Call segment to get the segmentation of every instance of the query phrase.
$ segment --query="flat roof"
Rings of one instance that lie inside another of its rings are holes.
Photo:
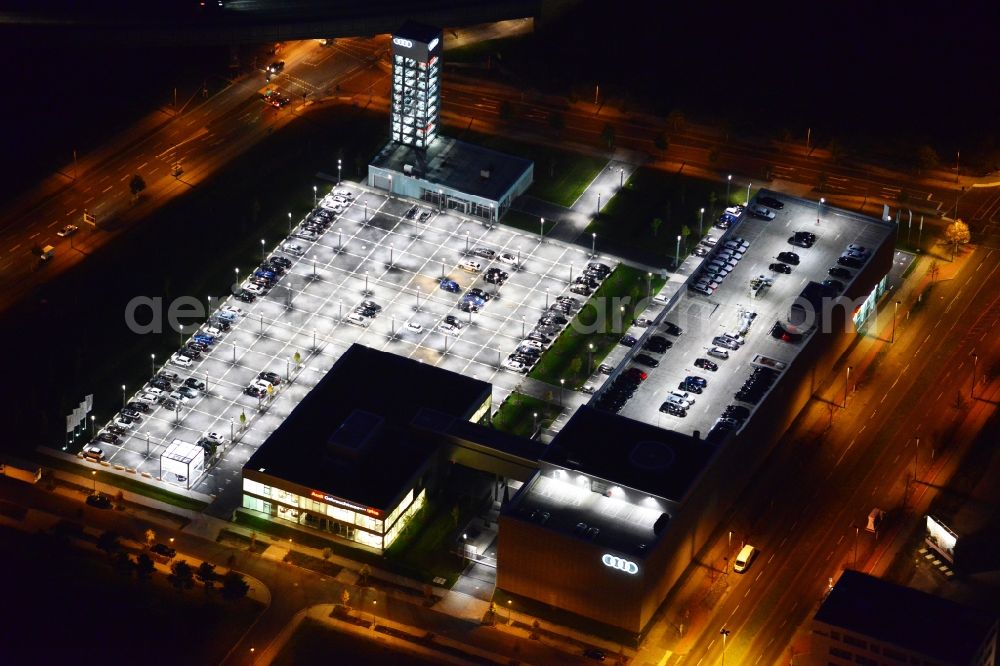
[[[394,142],[388,143],[372,161],[372,166],[401,173],[405,177],[418,178],[451,190],[499,202],[533,164],[530,160],[510,155],[448,137],[440,136],[425,151]],[[404,172],[405,165],[413,168],[409,175]],[[483,177],[483,172],[488,172],[490,177]]]
[[[891,583],[857,571],[846,570],[818,609],[815,620],[885,642],[949,664],[967,664],[974,657],[996,619],[988,614],[924,592]]]
[[[250,469],[375,508],[386,509],[439,447],[441,439],[414,425],[415,418],[437,411],[448,418],[468,419],[491,396],[491,384],[391,353],[353,344],[243,466]]]
[[[655,496],[680,503],[699,474],[707,465],[715,452],[714,447],[687,435],[626,418],[585,405],[581,406],[552,441],[542,458],[545,462],[585,473]]]

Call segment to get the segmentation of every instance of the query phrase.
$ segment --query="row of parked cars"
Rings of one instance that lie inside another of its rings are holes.
[[[579,300],[570,296],[558,296],[541,316],[532,330],[503,363],[503,367],[514,372],[526,373],[536,364],[545,348],[554,340],[582,306]],[[595,288],[612,273],[611,267],[599,262],[590,262],[584,272],[584,277],[593,282]]]
[[[634,365],[622,373],[603,389],[602,393],[595,402],[596,407],[616,413],[620,412],[630,398],[634,395],[642,381],[649,377],[646,372]],[[643,344],[643,353],[636,354],[633,358],[635,362],[652,370],[660,365],[663,356],[655,357],[650,354],[663,354],[673,347],[673,342],[662,333],[676,337],[683,333],[682,328],[671,322],[664,322],[662,331],[651,335]],[[620,344],[633,348],[638,340],[629,334],[620,339]],[[654,323],[646,319],[637,319],[636,324],[643,327],[647,327]],[[602,364],[598,371],[610,372],[611,368]]]
[[[734,270],[739,260],[742,259],[749,247],[749,242],[738,236],[726,240],[719,246],[716,239],[711,236],[706,236],[699,244],[712,248],[711,253],[702,263],[699,271],[689,283],[689,290],[705,296],[711,296],[728,274]]]
[[[292,234],[292,237],[309,242],[316,242],[330,226],[335,222],[337,218],[353,201],[355,197],[354,193],[347,189],[337,189],[321,199],[318,205],[296,228]],[[281,248],[299,256],[305,253],[300,246],[293,242],[288,242]],[[292,251],[289,246],[293,246],[297,251]]]

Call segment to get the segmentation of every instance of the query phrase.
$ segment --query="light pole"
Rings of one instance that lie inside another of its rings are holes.
[[[312,259],[313,268],[312,277],[315,278],[316,276],[316,260],[315,255]]]
[[[595,258],[596,258],[596,232],[592,232],[592,249],[591,256]]]
[[[91,414],[90,420],[91,418],[91,433],[92,439],[95,435],[95,427],[96,417],[92,415]]]
[[[849,385],[850,375],[852,368],[851,366],[848,366],[846,370],[846,375],[844,393],[843,408],[846,409],[847,405],[848,389]]]
[[[365,272],[365,284],[364,295],[368,295],[369,289],[369,272],[367,269]]]
[[[93,494],[95,495],[97,494],[96,485],[96,470],[94,470],[93,472],[92,470],[93,490]]]
[[[651,296],[651,280],[652,274],[651,272],[647,272],[647,300],[649,300]]]
[[[705,210],[704,207],[700,208],[699,227],[699,238],[703,237],[703,218]]]
[[[624,168],[619,168],[620,174],[620,189],[624,188],[623,187]]]
[[[854,569],[857,570],[858,550],[859,526],[855,525],[855,529],[856,533],[854,545]]]
[[[747,194],[745,205],[749,205],[751,190],[752,182],[748,181]]]
[[[526,324],[525,323],[525,316],[521,315],[522,339],[525,338],[526,334],[525,329]]]
[[[675,264],[675,271],[679,269],[680,263],[679,258],[680,244],[682,239],[682,235],[678,235],[676,239]]]
[[[549,289],[547,286],[545,289],[545,309],[548,310],[549,306]]]
[[[544,238],[544,228],[545,220],[543,216],[541,219],[540,217],[540,236]]]
[[[728,207],[730,203],[730,190],[732,178],[731,174],[727,176],[727,184],[726,203],[726,207]]]
[[[341,182],[342,164],[342,160],[338,158],[338,186]]]
[[[723,639],[722,662],[722,666],[724,666],[725,662],[725,657],[727,641],[728,635],[730,635],[730,631],[724,628],[721,628],[719,633],[722,635]]]
[[[262,254],[262,262],[266,262],[265,241],[266,240],[262,239],[261,238],[260,244],[261,242]]]
[[[236,278],[235,285],[236,283],[237,289],[240,285],[239,274],[239,269],[238,267],[234,269]]]
[[[465,234],[466,247],[465,252],[467,254],[469,253],[469,249],[470,237],[469,231],[466,231]]]
[[[291,233],[292,229],[292,213],[288,211],[287,217],[288,215],[288,232]]]
[[[342,241],[342,230],[338,230],[338,252],[342,251],[343,246]]]
[[[974,350],[972,354],[973,361],[972,384],[970,393],[970,397],[974,398],[977,371],[978,355]]]
[[[444,199],[443,190],[439,188],[438,192],[439,198],[439,212],[443,212],[443,207]]]
[[[593,357],[594,347],[593,343],[588,343],[588,377],[593,374]]]
[[[184,325],[180,323],[179,328],[179,346],[183,347],[183,343]]]
[[[563,406],[564,389],[565,383],[565,379],[561,378],[560,381],[560,408],[564,407]]]
[[[368,218],[368,207],[367,200],[365,200],[364,203],[364,218],[365,224],[367,224]]]
[[[314,198],[314,209],[317,204],[317,201],[318,189],[316,185],[313,186]]]
[[[891,334],[891,338],[890,342],[894,343],[895,332],[897,316],[898,308],[900,301],[896,300],[894,303],[893,322]]]
[[[416,287],[416,311],[419,312],[420,310],[420,297],[421,289],[418,285],[418,287]]]
[[[597,192],[597,207],[595,217],[599,219],[601,208],[601,192]]]
[[[817,225],[819,225],[821,220],[821,216],[822,206],[825,202],[825,198],[821,196],[817,209]]]
[[[155,353],[151,355],[151,376],[153,376],[156,374],[155,369]]]
[[[123,384],[121,387],[122,391],[122,407],[124,408],[126,405],[126,385]]]
[[[391,267],[394,263],[394,244],[390,243],[389,249],[390,255],[390,261],[389,263]]]

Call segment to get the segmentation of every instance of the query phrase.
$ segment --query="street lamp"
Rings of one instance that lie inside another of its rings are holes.
[[[588,377],[593,374],[593,357],[594,347],[593,343],[588,343]]]
[[[540,236],[544,237],[544,226],[545,220],[543,216],[541,219],[540,217]]]
[[[843,408],[846,409],[849,383],[850,375],[852,368],[851,366],[848,366],[846,370],[846,377],[845,382],[844,395]]]
[[[338,186],[341,182],[342,160],[338,158]]]
[[[238,268],[234,268],[236,278],[236,282],[235,283],[238,288],[240,284],[239,275],[239,268],[237,267]]]
[[[745,205],[749,206],[750,197],[752,182],[748,181],[747,194]]]
[[[92,439],[95,435],[95,425],[96,417],[93,415],[90,416],[91,422],[91,433]]]
[[[896,323],[898,308],[900,301],[894,301],[893,322],[891,334],[891,338],[890,342],[894,343]]]
[[[703,218],[705,210],[704,207],[700,208],[699,227],[699,238],[703,237]]]
[[[679,258],[680,244],[682,239],[682,235],[678,235],[676,239],[675,267],[675,271],[679,269],[680,263]]]
[[[521,314],[521,319],[522,333],[520,337],[525,338],[526,333],[525,332],[525,325],[526,327],[525,320],[525,316]]]
[[[648,301],[651,297],[651,282],[652,274],[651,272],[647,272],[647,299]]]
[[[289,224],[288,229],[289,233],[291,233],[292,227],[292,213],[288,211],[288,220]]]
[[[122,389],[122,407],[124,408],[126,405],[126,385],[123,384],[121,387]]]
[[[179,344],[182,348],[183,347],[183,343],[184,325],[180,323],[179,328]]]
[[[595,217],[599,218],[601,209],[601,192],[597,192],[597,207]]]
[[[565,382],[565,379],[561,378],[560,381],[560,406],[562,409],[563,405],[563,398]]]
[[[470,237],[469,231],[466,231],[465,234],[466,247],[465,251],[467,255],[469,253],[469,249]]]
[[[155,371],[155,353],[151,355],[151,376],[156,374]]]
[[[549,289],[547,286],[545,289],[545,309],[548,310],[549,306]]]
[[[365,284],[364,295],[367,295],[369,290],[368,288],[369,286],[369,272],[367,269],[365,272]]]
[[[260,244],[261,242],[262,254],[262,262],[266,262],[265,241],[266,240],[262,239],[261,238]]]
[[[592,254],[591,252],[592,257],[596,258],[596,232],[592,232]]]
[[[821,196],[817,209],[817,225],[821,224],[820,223],[821,217],[822,206],[825,202],[825,198]]]
[[[443,205],[444,199],[443,190],[439,188],[438,192],[439,198],[439,212],[443,212]]]
[[[317,204],[317,201],[318,189],[316,185],[313,186],[314,196],[314,208]]]
[[[90,473],[92,473],[93,487],[93,494],[95,495],[97,494],[96,485],[96,475],[97,471],[95,470]]]
[[[620,189],[624,187],[623,186],[624,168],[619,168],[620,174]]]
[[[730,188],[731,186],[732,176],[731,174],[727,176],[727,183],[726,204],[727,208],[730,204]]]
[[[723,639],[722,662],[722,666],[724,666],[725,662],[725,656],[727,640],[728,636],[731,632],[723,627],[719,632],[721,636],[722,634]]]
[[[418,287],[416,287],[416,311],[419,312],[420,310],[420,297],[421,289],[418,285]]]

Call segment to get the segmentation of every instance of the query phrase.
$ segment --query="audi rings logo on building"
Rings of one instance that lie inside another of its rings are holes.
[[[637,564],[619,557],[608,554],[604,554],[602,557],[602,562],[605,566],[619,570],[632,575],[637,574],[639,569]]]
[[[396,45],[407,48],[412,48],[414,43],[410,40],[399,37],[394,37],[392,41]]]

